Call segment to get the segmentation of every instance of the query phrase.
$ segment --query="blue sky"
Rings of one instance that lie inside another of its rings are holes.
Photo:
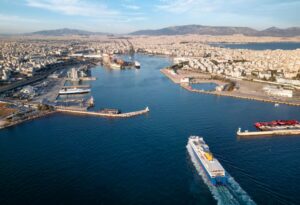
[[[273,26],[285,28],[295,26],[300,26],[300,0],[149,0],[145,1],[139,0],[0,0],[0,33],[18,33],[49,29],[64,28],[64,27],[81,29],[93,31],[120,33],[124,33],[142,29],[154,29],[169,26],[189,24],[196,24],[218,26],[246,26],[258,29],[262,29]]]

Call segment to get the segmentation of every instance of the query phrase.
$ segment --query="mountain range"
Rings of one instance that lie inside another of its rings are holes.
[[[211,35],[227,35],[242,34],[248,36],[264,36],[285,37],[289,37],[300,36],[300,27],[293,27],[285,29],[281,29],[276,27],[272,27],[261,31],[247,27],[237,27],[215,26],[192,25],[185,25],[183,26],[178,26],[168,27],[160,29],[154,30],[141,30],[130,33],[130,35],[181,35],[188,34]]]
[[[285,37],[289,37],[300,36],[300,27],[294,27],[283,29],[275,27],[271,27],[267,29],[263,30],[258,30],[247,27],[238,27],[216,26],[191,25],[185,25],[181,26],[166,27],[160,29],[152,30],[143,30],[135,31],[126,35],[149,35],[153,36],[164,35],[183,35],[188,34],[211,35],[215,36],[220,35],[227,35],[242,34],[248,36],[264,36]],[[27,35],[34,35],[53,36],[57,36],[80,35],[111,35],[108,33],[96,32],[92,32],[88,31],[75,29],[64,28],[62,29],[50,30],[46,30],[29,33],[24,34]]]
[[[65,28],[61,28],[63,29],[48,30],[44,30],[30,33],[26,33],[26,35],[34,35],[51,36],[60,36],[77,35],[108,35],[108,33],[96,32],[92,32],[83,30],[73,29]]]

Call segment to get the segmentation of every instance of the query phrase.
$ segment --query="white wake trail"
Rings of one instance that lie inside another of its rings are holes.
[[[212,185],[206,174],[201,166],[198,162],[194,154],[190,145],[187,145],[187,149],[190,156],[192,162],[196,169],[198,173],[202,178],[206,185],[207,185],[213,196],[217,201],[218,205],[229,205],[227,204],[234,205],[255,205],[255,203],[250,197],[231,176],[228,176],[228,185],[226,186],[216,186]]]

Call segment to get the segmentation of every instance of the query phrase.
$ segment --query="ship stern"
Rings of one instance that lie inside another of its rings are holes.
[[[226,186],[228,183],[228,177],[226,176],[216,176],[218,177],[211,178],[211,183],[215,186]]]

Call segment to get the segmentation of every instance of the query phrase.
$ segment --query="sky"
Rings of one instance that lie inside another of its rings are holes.
[[[216,26],[243,26],[250,27],[261,30],[270,27],[274,26],[282,28],[300,26],[300,0],[0,0],[0,33],[23,33],[49,29],[70,28],[101,32],[117,33],[121,34],[143,29],[155,29],[170,26],[193,24]]]

